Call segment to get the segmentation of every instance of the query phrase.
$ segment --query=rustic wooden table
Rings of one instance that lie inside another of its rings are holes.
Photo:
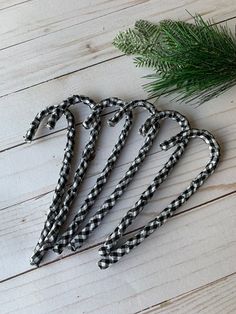
[[[158,139],[135,179],[112,211],[82,249],[75,253],[65,251],[60,257],[50,252],[39,269],[29,266],[29,259],[42,227],[58,176],[65,140],[65,122],[62,118],[53,132],[41,128],[32,144],[24,143],[23,136],[35,114],[47,105],[56,104],[73,94],[85,94],[97,100],[111,96],[118,96],[127,100],[148,97],[140,85],[146,81],[140,77],[147,71],[135,68],[131,58],[123,55],[112,46],[112,40],[117,32],[133,25],[136,20],[141,18],[156,22],[167,18],[192,20],[186,10],[202,14],[204,18],[213,18],[216,23],[226,23],[233,29],[236,22],[236,0],[183,0],[179,1],[145,0],[120,1],[56,0],[0,0],[0,110],[1,114],[0,137],[0,301],[0,313],[75,313],[118,314],[139,313],[198,313],[217,314],[236,313],[236,209],[236,88],[200,107],[174,103],[165,98],[158,101],[157,106],[163,109],[177,109],[188,117],[194,127],[205,128],[214,133],[222,147],[222,161],[216,172],[199,191],[176,214],[169,222],[113,267],[101,272],[97,266],[98,249],[105,237],[116,225],[127,210],[131,207],[165,161],[170,152],[162,152],[158,143],[178,130],[175,123],[165,123]],[[201,169],[208,159],[208,148],[199,140],[193,140],[186,154],[131,228],[136,229],[152,218],[186,187],[188,183]],[[94,210],[105,200],[129,165],[143,141],[137,130],[147,116],[144,110],[136,113],[136,120],[134,128],[105,189],[99,198]],[[112,148],[120,129],[121,125],[109,131],[104,130],[98,146],[98,153],[87,174],[74,207],[78,208],[102,167]],[[88,135],[87,131],[82,129],[81,123],[89,111],[83,106],[74,110],[78,124],[77,161]]]

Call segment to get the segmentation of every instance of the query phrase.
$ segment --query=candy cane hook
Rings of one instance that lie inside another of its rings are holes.
[[[121,196],[135,175],[146,156],[151,147],[159,129],[159,125],[158,121],[167,117],[170,117],[178,122],[181,126],[182,130],[188,130],[189,126],[188,122],[186,118],[177,113],[171,111],[161,112],[157,112],[156,110],[152,110],[152,115],[141,128],[142,133],[147,133],[146,139],[144,144],[122,179],[121,179],[113,192],[109,197],[97,211],[93,217],[89,221],[86,225],[73,239],[70,243],[69,246],[73,251],[82,246],[84,242],[90,235],[100,224],[107,213],[113,208],[117,201]],[[143,101],[136,101],[130,104],[129,104],[128,108],[136,107],[141,106],[146,107],[150,112],[151,104],[147,103]],[[115,114],[113,120],[119,120],[120,116],[122,116],[125,109]]]
[[[83,103],[87,105],[92,109],[95,105],[95,102],[89,98],[84,96],[72,96],[58,105],[48,107],[37,114],[34,120],[32,121],[30,129],[26,132],[26,141],[31,141],[33,138],[41,122],[45,117],[49,116],[47,124],[48,128],[53,129],[56,123],[64,113],[68,121],[67,134],[67,142],[63,159],[62,167],[61,168],[58,183],[55,189],[53,200],[51,205],[42,231],[38,242],[34,250],[34,254],[31,259],[31,264],[36,265],[38,264],[42,257],[38,254],[39,250],[51,228],[58,213],[60,203],[65,193],[65,188],[68,180],[74,148],[75,126],[74,117],[68,109],[70,106],[79,103]],[[97,121],[94,125],[94,127],[90,133],[90,138],[83,152],[81,162],[76,173],[76,187],[80,184],[87,169],[89,161],[93,158],[95,149],[94,149],[98,134],[101,127],[101,122]]]
[[[62,251],[76,235],[76,231],[77,231],[80,225],[84,220],[87,215],[90,208],[91,208],[95,201],[94,196],[97,196],[99,191],[98,190],[100,183],[101,179],[103,180],[104,176],[111,161],[114,157],[114,151],[111,156],[110,156],[104,169],[100,176],[98,178],[96,183],[87,196],[77,214],[65,233],[59,239],[54,247],[54,252],[61,253]],[[124,115],[128,113],[130,116],[132,113],[132,109],[137,106],[138,106],[138,102],[131,102],[125,106],[119,111],[115,114],[113,118],[108,121],[109,125],[113,126],[121,120]],[[156,113],[155,107],[151,104],[147,103],[143,101],[140,101],[139,105],[144,107],[152,114]],[[124,136],[123,132],[127,133],[126,128],[121,134],[121,136],[117,144],[119,144],[115,146],[115,152],[122,142],[122,148],[124,144],[123,138]],[[141,129],[140,131],[144,133],[146,130]]]
[[[133,116],[131,111],[126,111],[126,117],[124,126],[119,136],[118,140],[113,149],[111,154],[108,159],[102,171],[98,177],[95,184],[87,196],[82,205],[79,211],[74,218],[68,229],[59,239],[54,247],[54,251],[61,252],[63,248],[67,245],[71,237],[73,237],[73,233],[77,230],[79,223],[83,221],[93,204],[105,185],[110,174],[125,144],[132,126],[133,122]],[[121,100],[117,98],[110,98],[103,100],[95,106],[93,111],[84,123],[87,127],[91,127],[91,122],[93,122],[101,116],[104,109],[108,107],[116,107],[114,106],[124,107],[125,103]],[[54,243],[57,237],[58,233],[55,233],[55,228],[52,228],[47,238],[47,243],[45,240],[45,245],[48,246],[48,243]],[[69,194],[68,199],[66,198],[61,210],[56,218],[56,222],[60,220],[60,215],[63,214],[65,204],[67,204],[66,207],[71,206],[73,200]],[[45,251],[46,247],[45,246],[40,249]]]
[[[105,269],[111,265],[119,261],[121,257],[130,252],[134,248],[140,244],[158,228],[169,218],[170,218],[177,209],[190,198],[205,181],[215,170],[219,161],[220,155],[220,148],[214,137],[206,130],[191,129],[182,132],[172,139],[172,143],[176,143],[181,144],[185,139],[199,137],[205,141],[209,145],[210,153],[210,159],[209,161],[203,170],[180,195],[167,206],[156,218],[152,220],[137,233],[117,248],[116,246],[117,242],[122,236],[129,225],[131,225],[134,220],[151,198],[159,185],[158,183],[160,178],[159,173],[158,175],[147,189],[143,193],[132,209],[129,210],[115,229],[109,236],[99,251],[100,255],[105,256],[98,262],[98,266],[102,269]],[[168,143],[172,145],[171,142]]]

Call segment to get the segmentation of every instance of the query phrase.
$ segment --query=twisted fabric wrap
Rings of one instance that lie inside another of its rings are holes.
[[[56,122],[62,117],[60,116],[65,115],[68,122],[67,133],[67,141],[63,160],[57,185],[54,192],[52,204],[50,206],[46,220],[38,242],[34,250],[34,254],[31,258],[31,264],[35,266],[39,264],[46,251],[41,248],[45,245],[45,240],[53,225],[56,221],[59,227],[61,225],[61,221],[56,219],[59,212],[61,203],[65,193],[65,188],[69,177],[74,147],[75,127],[74,117],[68,108],[72,105],[79,103],[83,103],[93,109],[95,105],[94,101],[88,97],[75,95],[75,96],[69,98],[58,105],[48,107],[37,114],[25,136],[26,141],[31,141],[35,135],[38,128],[41,122],[44,118],[49,116],[47,123],[47,127],[52,130],[55,126]],[[88,167],[89,162],[94,157],[95,151],[95,146],[98,135],[101,128],[101,121],[97,120],[94,124],[90,134],[89,140],[82,154],[82,159],[74,177],[73,183],[68,192],[69,193],[75,192],[81,182]]]
[[[107,98],[96,104],[90,97],[74,95],[58,105],[48,107],[37,114],[25,136],[26,141],[32,141],[42,121],[47,118],[47,127],[52,130],[60,118],[64,115],[67,121],[67,139],[61,168],[59,173],[59,177],[43,229],[31,259],[31,264],[38,266],[48,250],[51,249],[60,254],[66,246],[74,251],[83,245],[86,240],[99,225],[123,194],[144,161],[155,140],[159,130],[161,121],[165,119],[171,119],[177,122],[181,128],[180,132],[160,144],[162,150],[167,150],[176,147],[169,159],[158,173],[147,189],[143,192],[138,200],[122,219],[113,232],[109,235],[99,251],[102,258],[98,263],[99,268],[104,269],[117,262],[126,254],[141,243],[168,219],[181,205],[187,201],[216,169],[220,156],[220,148],[214,137],[206,130],[191,129],[188,120],[178,112],[167,110],[158,112],[152,104],[144,100],[136,100],[127,103],[116,97]],[[183,154],[190,140],[197,137],[203,139],[210,147],[210,160],[202,171],[178,197],[174,200],[155,218],[143,227],[133,236],[118,246],[125,232],[153,196],[156,191],[166,179]],[[78,189],[84,177],[90,162],[95,156],[95,147],[101,128],[101,117],[105,108],[119,106],[119,110],[108,121],[109,126],[115,126],[125,115],[125,122],[123,128],[113,149],[94,185],[86,197],[66,231],[59,237],[59,233],[68,216],[69,211],[78,193]],[[151,114],[140,128],[139,133],[145,137],[144,143],[123,177],[119,182],[111,194],[83,228],[79,230],[94,203],[104,187],[121,152],[124,147],[133,123],[133,110],[138,107],[142,107]],[[83,123],[83,127],[90,130],[90,135],[87,143],[84,148],[80,162],[74,175],[72,183],[66,191],[71,168],[75,138],[75,124],[74,117],[69,108],[77,103],[82,103],[90,107],[91,113]]]
[[[83,245],[84,242],[91,234],[101,223],[103,219],[108,213],[115,205],[117,201],[122,195],[137,172],[140,166],[144,160],[153,144],[155,138],[159,129],[159,122],[166,118],[170,118],[174,120],[180,124],[182,132],[183,131],[189,130],[189,124],[186,118],[180,114],[174,111],[165,111],[157,112],[153,113],[153,109],[151,110],[150,104],[143,101],[136,101],[132,104],[131,102],[127,107],[131,107],[134,108],[139,106],[143,107],[152,112],[153,115],[147,119],[146,123],[142,126],[140,131],[147,134],[144,144],[140,150],[139,150],[138,154],[123,177],[119,182],[115,189],[112,193],[95,214],[89,221],[83,229],[73,238],[69,244],[69,248],[70,248],[74,251]],[[170,157],[169,164],[173,167],[169,167],[166,172],[167,167],[162,169],[160,172],[159,186],[168,176],[170,170],[174,167],[174,162],[172,166],[172,159],[178,160],[182,154],[188,141],[187,138],[184,142],[179,145],[174,154]],[[123,116],[124,109],[119,112],[115,114],[114,119],[118,119]],[[162,148],[169,147],[173,144],[166,141],[167,142],[162,143]]]
[[[117,98],[109,98],[104,100],[97,104],[88,97],[76,95],[63,102],[63,103],[57,106],[52,106],[50,111],[51,115],[48,120],[48,125],[53,128],[62,115],[68,111],[68,107],[71,105],[82,102],[89,106],[92,111],[88,118],[84,121],[83,126],[88,129],[91,129],[89,141],[87,143],[83,152],[81,161],[75,173],[72,185],[70,187],[65,195],[64,189],[62,190],[61,185],[56,187],[56,191],[60,192],[61,197],[57,199],[57,207],[52,217],[50,215],[50,222],[46,221],[38,243],[31,258],[31,264],[38,265],[47,251],[52,248],[58,236],[60,229],[67,217],[70,208],[77,194],[79,185],[82,181],[88,166],[89,161],[95,156],[95,146],[101,126],[101,120],[102,110],[108,107],[117,106],[122,107],[125,105],[123,101]],[[93,193],[93,196],[89,206],[92,206],[92,202],[94,202],[104,186],[111,171],[126,141],[127,137],[132,125],[132,113],[127,111],[126,114],[126,118],[124,127],[114,148],[111,155],[108,160],[104,169],[97,182],[96,189],[96,193]],[[65,189],[66,182],[62,176],[62,172],[60,172],[59,182],[63,182]],[[37,125],[34,121],[38,121],[38,117],[43,116],[41,111],[36,117],[31,126]],[[35,129],[31,127],[30,131],[27,132],[27,139]],[[73,146],[70,146],[69,152],[71,157],[73,153]],[[70,164],[67,159],[66,163],[69,168]],[[64,197],[64,201],[62,202],[62,195]]]
[[[133,117],[132,113],[129,109],[126,114],[125,124],[119,136],[118,140],[113,149],[111,154],[108,159],[102,171],[98,177],[95,184],[87,196],[67,230],[58,240],[54,246],[54,251],[61,253],[64,247],[66,247],[70,240],[74,235],[78,228],[80,223],[85,219],[96,199],[102,190],[119,156],[121,151],[125,144],[132,126],[133,121]],[[96,105],[96,110],[85,120],[84,124],[89,128],[92,122],[96,121],[97,117],[101,115],[102,111],[103,110],[108,107],[117,106],[117,105],[122,108],[126,104],[117,98],[110,98],[102,101]],[[111,125],[111,123],[108,124]]]
[[[145,124],[141,127],[140,132],[144,135],[147,133],[147,138],[136,159],[132,164],[126,175],[119,183],[114,193],[106,202],[104,206],[108,209],[107,205],[109,202],[109,210],[115,205],[115,201],[120,197],[125,189],[131,181],[134,175],[138,171],[138,166],[142,163],[145,158],[147,153],[151,147],[158,130],[158,128],[151,128],[150,124],[148,128]],[[72,248],[70,241],[77,242],[77,237],[78,237],[75,233],[78,228],[80,223],[83,222],[88,212],[87,209],[87,205],[92,197],[97,194],[97,184],[96,184],[89,193],[74,219],[70,225],[68,229],[62,236],[59,240],[54,247],[54,251],[60,253],[64,247],[68,246],[75,250],[75,247]],[[113,118],[109,120],[109,125],[114,125],[119,122],[122,118],[127,112],[131,112],[131,109],[136,108],[137,104],[132,105],[133,102],[124,107],[119,111],[115,114]],[[154,117],[156,113],[155,107],[151,104],[144,101],[139,101],[141,105],[147,109]],[[89,228],[92,233],[91,223],[92,223],[96,220],[97,214],[94,218],[93,216],[88,223],[85,228]],[[85,240],[85,236],[83,234],[83,241]],[[151,129],[150,134],[149,129]],[[80,240],[80,244],[82,243]]]
[[[182,148],[176,150],[164,167],[158,174],[150,185],[142,194],[139,199],[135,204],[122,219],[118,226],[115,229],[108,237],[103,245],[99,250],[100,255],[105,257],[98,262],[98,266],[102,269],[107,269],[110,265],[119,261],[121,257],[130,252],[134,248],[140,244],[159,227],[166,222],[167,219],[171,217],[176,210],[190,198],[205,181],[215,170],[219,161],[220,155],[220,148],[214,137],[206,130],[191,129],[182,132],[176,136],[172,138],[171,142],[176,143],[179,145],[183,145]],[[115,246],[121,238],[128,226],[132,224],[134,220],[143,209],[159,186],[162,180],[164,170],[165,177],[179,158],[179,154],[186,145],[182,143],[187,143],[190,138],[195,138],[197,137],[202,139],[209,145],[210,153],[210,159],[209,161],[203,170],[177,198],[170,203],[155,219],[151,220],[148,224],[141,228],[141,230],[118,247]]]

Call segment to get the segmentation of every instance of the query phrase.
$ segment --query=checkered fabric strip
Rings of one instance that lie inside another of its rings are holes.
[[[46,252],[53,247],[58,237],[59,232],[62,225],[65,221],[69,210],[74,200],[77,195],[79,185],[82,181],[84,175],[88,165],[88,158],[87,160],[88,153],[90,153],[90,157],[94,155],[95,145],[101,125],[101,120],[102,110],[106,108],[118,105],[122,108],[125,104],[122,100],[112,97],[101,101],[100,103],[93,106],[93,111],[83,124],[85,128],[93,128],[91,132],[89,143],[86,146],[83,153],[83,158],[75,174],[73,182],[66,195],[63,203],[57,216],[55,217],[54,222],[44,241],[32,258],[35,263],[35,261],[39,264]],[[127,112],[127,118],[124,133],[121,134],[121,139],[116,146],[114,155],[118,156],[121,150],[125,143],[126,134],[128,137],[128,131],[130,130],[132,122],[131,117],[132,113]],[[108,173],[106,173],[107,177],[111,171],[114,164],[116,160],[112,157],[110,160]],[[104,180],[102,185],[102,181],[100,181],[100,191],[97,190],[97,193],[101,191],[103,186],[105,185],[106,181]],[[93,195],[95,202],[96,195]],[[99,130],[96,129],[99,124]],[[125,134],[125,137],[122,136]],[[96,137],[95,139],[94,134]]]
[[[89,211],[95,202],[102,189],[106,183],[109,176],[125,144],[132,126],[133,122],[133,115],[131,111],[126,112],[125,124],[119,136],[118,140],[113,149],[111,154],[108,159],[102,171],[98,177],[95,184],[87,196],[74,218],[67,230],[63,234],[59,239],[54,246],[53,250],[58,253],[62,252],[63,248],[67,246],[69,242],[75,235],[80,223],[83,222]],[[113,98],[102,101],[100,105],[104,109],[109,106],[109,107],[118,105],[122,108],[125,104],[118,99]],[[85,122],[87,126],[93,118],[91,115]]]
[[[146,123],[150,126],[152,126],[150,131],[148,134],[144,144],[140,151],[123,178],[120,181],[113,192],[96,213],[89,221],[86,225],[73,239],[68,246],[73,250],[75,250],[83,245],[84,241],[90,236],[94,229],[98,227],[107,213],[113,208],[117,201],[121,196],[133,178],[135,174],[144,160],[148,152],[152,146],[158,130],[159,128],[159,121],[166,118],[170,118],[177,121],[180,125],[182,130],[189,130],[189,124],[186,118],[180,114],[176,112],[172,111],[165,111],[161,112],[157,112],[153,115],[151,121],[149,118]],[[165,178],[166,178],[163,174],[163,182]],[[174,158],[173,156],[171,160]]]
[[[132,111],[136,108],[143,108],[147,110],[151,115],[150,117],[141,128],[143,131],[142,133],[144,137],[148,132],[148,131],[151,127],[150,123],[148,124],[149,119],[153,120],[153,115],[157,114],[158,111],[156,109],[154,105],[145,100],[135,100],[126,104],[121,110],[117,111],[111,119],[109,119],[109,123],[111,126],[114,125],[120,121],[123,117],[126,112],[128,112]]]
[[[210,159],[209,161],[203,170],[180,195],[167,206],[156,218],[152,220],[136,234],[119,247],[115,249],[115,246],[128,226],[131,224],[143,208],[139,208],[140,201],[142,204],[143,198],[150,200],[156,188],[156,181],[155,179],[146,191],[141,196],[139,200],[132,209],[128,212],[114,231],[108,238],[100,250],[100,255],[106,256],[98,262],[98,266],[102,269],[105,269],[111,265],[119,261],[121,257],[130,252],[134,248],[140,244],[169,218],[170,218],[177,209],[190,198],[205,181],[215,170],[218,164],[220,156],[220,148],[214,137],[207,130],[190,129],[190,130],[182,132],[181,136],[177,135],[177,141],[178,143],[189,138],[195,138],[197,137],[202,139],[209,145],[210,153]]]
[[[73,116],[69,119],[73,119],[73,127],[70,122],[68,122],[67,133],[67,142],[61,169],[59,175],[58,181],[53,197],[52,203],[50,207],[45,226],[40,237],[39,243],[43,242],[44,234],[46,234],[46,229],[50,229],[50,224],[54,220],[57,213],[58,206],[63,196],[65,191],[65,187],[68,179],[70,166],[71,162],[71,158],[73,154],[74,145],[75,129],[75,125]],[[49,116],[47,123],[47,127],[50,129],[54,128],[57,121],[62,115],[63,113],[66,114],[70,105],[77,102],[83,102],[88,105],[93,106],[94,102],[90,98],[83,96],[73,96],[64,101],[60,104],[55,106],[50,106],[38,113],[33,121],[32,121],[30,129],[27,132],[25,137],[26,141],[31,141],[35,135],[38,128],[40,124],[45,117]],[[37,250],[40,244],[38,244],[35,249]]]
[[[64,234],[60,238],[54,246],[53,250],[58,253],[61,253],[62,251],[76,235],[76,232],[80,226],[81,222],[83,222],[101,190],[99,186],[103,186],[106,183],[107,177],[111,170],[120,152],[124,145],[130,129],[132,123],[131,118],[132,111],[135,107],[140,106],[144,107],[152,114],[158,113],[153,105],[142,100],[138,101],[131,102],[125,105],[125,104],[116,98],[115,99],[116,103],[112,102],[111,99],[105,100],[101,102],[102,108],[118,104],[121,108],[113,117],[113,118],[108,120],[108,125],[113,126],[121,120],[123,116],[128,114],[126,123],[117,143],[112,153],[107,162],[107,164],[98,178],[96,183],[87,196],[78,212],[74,218],[72,222]],[[91,114],[85,122],[86,126],[93,120],[93,116]],[[147,126],[145,131],[148,131]]]
[[[106,208],[108,203],[110,208],[110,209],[114,206],[116,201],[122,194],[128,184],[132,179],[134,175],[138,169],[138,165],[143,161],[146,156],[146,151],[148,151],[151,147],[158,130],[158,128],[151,128],[150,124],[148,128],[145,124],[141,127],[140,132],[144,135],[149,132],[149,128],[151,131],[146,140],[137,157],[135,162],[131,165],[124,178],[119,182],[117,187],[113,193],[104,205]],[[114,125],[120,121],[127,112],[129,112],[137,107],[142,107],[146,109],[154,116],[157,114],[155,107],[150,103],[144,100],[140,100],[136,101],[133,101],[129,103],[116,113],[115,114],[112,119],[109,120],[109,124]],[[73,235],[73,229],[67,231],[68,232],[65,238],[61,241],[61,245],[64,246],[71,240],[77,242],[77,235]],[[84,227],[86,228],[90,223],[92,219],[96,220],[96,215],[98,212],[89,220],[89,223]],[[71,246],[71,243],[67,246],[74,250],[75,248]],[[57,246],[54,250],[58,251]],[[83,212],[81,218],[83,218]],[[80,243],[82,245],[81,240]]]
[[[74,118],[71,112],[67,109],[65,109],[64,112],[67,122],[67,141],[61,169],[60,168],[59,179],[57,185],[54,192],[53,199],[52,203],[49,210],[45,224],[45,227],[42,232],[40,238],[39,242],[41,242],[44,235],[45,229],[49,228],[50,224],[55,218],[57,207],[64,193],[65,186],[68,180],[70,169],[71,161],[73,153],[74,146],[75,130],[75,123]],[[27,132],[25,138],[26,141],[32,141],[40,124],[44,118],[52,114],[57,107],[58,106],[50,106],[38,113],[33,121],[32,121],[30,129]],[[48,122],[47,126],[53,129],[53,126]]]
[[[107,213],[113,208],[116,203],[116,201],[120,198],[138,170],[140,165],[144,160],[146,156],[152,145],[154,139],[158,131],[158,128],[154,127],[152,131],[148,135],[146,139],[144,144],[140,150],[138,155],[135,159],[135,161],[131,163],[131,165],[123,178],[119,182],[114,191],[106,201],[103,205],[89,221],[86,225],[71,241],[68,246],[68,247],[72,249],[73,251],[82,246],[84,242],[91,234],[94,229],[98,227]]]
[[[61,105],[50,106],[38,113],[32,122],[30,128],[27,132],[25,138],[26,142],[31,142],[35,135],[42,121],[45,117],[49,116],[46,126],[50,129],[54,128],[57,120],[63,115],[61,114],[66,114],[67,109],[68,109],[71,102],[71,97],[60,104]],[[57,206],[61,199],[61,195],[63,195],[64,190],[64,185],[59,182],[60,181],[61,173],[64,173],[63,167],[71,164],[66,159],[67,152],[73,151],[72,144],[71,147],[65,147],[65,153],[63,161],[63,165],[61,169],[59,177],[58,184],[53,197],[53,202],[51,206],[54,208]],[[67,132],[67,136],[68,140],[72,140],[72,133],[70,136],[70,132],[75,133],[75,126],[71,127],[71,122],[68,122]],[[85,100],[93,102],[88,97],[80,96]]]
[[[47,250],[52,247],[57,237],[59,231],[58,229],[64,222],[66,217],[65,215],[68,211],[74,200],[77,194],[78,189],[76,187],[78,179],[76,179],[82,177],[76,173],[74,179],[74,181],[72,185],[72,189],[69,190],[65,198],[64,204],[62,205],[59,213],[55,220],[53,228],[51,228],[50,232],[45,240],[44,245],[40,250]],[[119,104],[120,107],[124,105],[123,101],[117,98],[109,98],[102,101],[94,106],[93,111],[90,115],[84,122],[83,124],[85,128],[89,128],[94,127],[98,123],[100,124],[102,112],[103,109]],[[95,144],[95,142],[92,138],[90,142]],[[86,147],[83,155],[85,156],[86,151]],[[79,167],[79,171],[82,168],[84,167]],[[89,147],[89,148],[91,152],[91,148]],[[93,150],[95,149],[93,146]]]
[[[133,101],[124,106],[123,103],[120,110],[115,114],[113,118],[108,121],[111,126],[113,126],[121,120],[123,116],[129,114],[128,119],[123,130],[121,134],[118,142],[103,171],[99,177],[95,185],[89,193],[74,219],[64,234],[60,237],[59,241],[55,245],[53,250],[58,253],[61,253],[64,247],[66,247],[72,239],[76,236],[76,232],[81,224],[84,220],[95,201],[95,199],[100,192],[99,188],[100,182],[104,182],[104,177],[108,170],[110,174],[111,169],[110,165],[112,161],[112,167],[124,145],[130,129],[132,121],[130,119],[130,115],[132,115],[132,111],[137,105],[132,106]],[[147,108],[149,112],[156,114],[156,108],[151,104],[147,103]],[[145,101],[140,101],[138,102],[143,105],[141,106],[145,106]],[[132,167],[131,169],[132,173],[133,171]],[[129,120],[129,124],[127,124]]]
[[[54,128],[56,123],[60,118],[63,114],[67,117],[70,113],[70,120],[73,118],[73,128],[71,125],[71,120],[68,126],[67,137],[67,142],[64,155],[62,166],[60,171],[58,183],[55,189],[51,206],[50,206],[46,221],[45,222],[44,227],[41,233],[40,238],[35,248],[34,252],[36,256],[31,259],[31,264],[37,264],[40,262],[40,258],[36,255],[38,251],[43,243],[55,220],[58,213],[60,203],[65,193],[65,187],[68,180],[69,173],[73,152],[74,147],[75,127],[74,118],[68,109],[71,105],[82,102],[87,105],[93,108],[95,104],[95,102],[89,98],[84,96],[73,96],[64,101],[60,104],[56,106],[52,106],[48,107],[44,110],[37,114],[35,118],[31,124],[31,127],[27,133],[25,137],[27,141],[31,141],[44,117],[50,115],[48,120],[47,125],[50,129]],[[85,161],[90,158],[90,156],[93,151],[93,147],[90,142],[86,148],[84,152],[84,157]],[[95,134],[90,133],[93,140],[98,136],[96,134],[101,126],[95,126]],[[84,165],[83,169],[86,170]]]
[[[109,254],[110,249],[115,245],[114,241],[118,241],[118,239],[122,236],[126,229],[133,221],[137,215],[141,212],[144,207],[152,197],[154,193],[167,178],[171,171],[177,163],[184,152],[190,138],[186,136],[183,141],[178,143],[177,147],[163,167],[158,173],[157,175],[146,191],[144,191],[137,202],[132,209],[128,211],[124,218],[122,220],[120,224],[114,231],[106,240],[105,244],[101,247],[99,251],[100,255],[105,255]],[[169,118],[175,120],[180,124],[182,131],[178,134],[170,139],[160,144],[161,148],[165,150],[170,148],[175,144],[177,144],[175,138],[182,138],[182,132],[188,132],[190,128],[188,121],[184,116],[179,113],[175,111],[171,111],[167,110],[158,113],[158,120]]]

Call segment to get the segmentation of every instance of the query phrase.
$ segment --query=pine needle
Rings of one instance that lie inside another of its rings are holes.
[[[144,85],[144,87],[152,97],[158,97],[162,95],[170,95],[174,93],[178,93],[178,100],[188,102],[192,101],[201,104],[213,98],[218,96],[226,90],[236,84],[236,36],[225,26],[212,25],[212,21],[204,21],[200,15],[196,15],[194,18],[195,25],[181,21],[165,20],[156,25],[147,21],[140,20],[136,22],[134,28],[118,34],[114,41],[114,45],[126,54],[137,55],[134,59],[136,66],[153,68],[154,73],[145,77],[152,81]]]

